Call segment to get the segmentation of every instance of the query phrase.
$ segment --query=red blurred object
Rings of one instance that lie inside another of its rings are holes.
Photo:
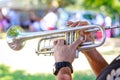
[[[48,27],[48,30],[54,30],[54,27]]]

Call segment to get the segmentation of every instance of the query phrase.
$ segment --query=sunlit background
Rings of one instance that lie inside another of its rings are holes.
[[[18,25],[22,28],[23,28],[25,32],[39,32],[51,30],[63,29],[68,27],[66,24],[67,21],[86,21],[90,24],[98,24],[104,27],[107,26],[116,25],[120,25],[120,0],[69,0],[0,0],[0,80],[55,80],[55,75],[54,77],[52,73],[54,63],[54,59],[53,56],[47,56],[41,55],[37,56],[35,52],[38,44],[39,38],[37,38],[30,40],[26,41],[26,43],[22,50],[16,51],[12,50],[8,45],[6,39],[6,33],[9,28],[14,25]],[[120,52],[120,38],[119,40],[120,34],[120,29],[114,29],[110,30],[106,30],[106,39],[105,44],[97,48],[98,50],[103,56],[107,61],[109,64]],[[75,59],[73,63],[74,72],[73,76],[73,80],[95,80],[95,77],[84,55],[80,52],[79,54],[79,58]],[[98,39],[99,40],[101,36],[100,32],[96,32],[96,39]]]

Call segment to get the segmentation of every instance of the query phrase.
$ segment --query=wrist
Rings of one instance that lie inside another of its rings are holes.
[[[59,74],[71,74],[72,72],[70,68],[71,67],[62,67],[58,73]]]
[[[57,76],[57,80],[72,80],[71,71],[72,70],[68,67],[65,67],[61,68]]]
[[[62,68],[66,68],[66,67],[70,68],[72,74],[73,72],[72,64],[69,62],[64,62],[66,61],[62,62],[56,62],[54,66],[54,70],[52,71],[54,71],[54,75],[57,75]]]

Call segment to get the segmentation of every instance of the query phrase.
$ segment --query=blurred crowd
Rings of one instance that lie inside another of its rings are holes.
[[[89,11],[68,11],[62,8],[55,8],[53,7],[51,8],[47,11],[43,10],[35,11],[22,11],[15,9],[1,9],[0,12],[0,32],[6,32],[8,28],[12,26],[13,25],[18,25],[22,27],[28,31],[33,32],[39,31],[52,30],[59,29],[63,29],[67,27],[66,22],[70,20],[71,21],[78,21],[82,20],[83,22],[83,20],[89,22],[89,24],[98,24],[104,27],[107,26],[115,25],[119,25],[119,21],[115,21],[113,22],[112,18],[109,16],[104,15],[100,13],[97,13]],[[120,34],[120,30],[119,29],[115,29],[113,30],[106,30],[107,37],[116,37]],[[100,32],[96,32],[97,38],[101,37]]]

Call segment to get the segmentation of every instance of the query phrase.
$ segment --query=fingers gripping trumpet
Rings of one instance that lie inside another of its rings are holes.
[[[94,40],[94,42],[87,42],[81,43],[83,44],[77,47],[82,50],[85,49],[87,49],[102,46],[100,45],[104,44],[106,37],[105,29],[120,28],[120,26],[108,26],[104,27],[104,28],[99,25],[88,25],[86,26],[78,26],[73,28],[69,28],[58,30],[45,31],[37,32],[24,32],[24,30],[19,26],[11,26],[8,30],[6,34],[8,35],[6,36],[7,42],[10,48],[17,51],[18,50],[22,49],[24,47],[26,40],[28,40],[36,38],[40,38],[39,43],[38,41],[38,46],[36,52],[39,56],[39,54],[44,54],[44,55],[48,54],[52,54],[54,52],[52,48],[51,43],[52,42],[51,39],[59,38],[63,37],[64,38],[66,42],[64,42],[68,45],[70,44],[77,39],[78,39],[79,35],[80,37],[79,33],[82,29],[83,32],[92,32],[101,31],[102,36],[101,40],[97,42],[97,41]],[[44,45],[46,45],[46,42],[49,42],[47,46],[42,46],[41,48],[42,43]]]

